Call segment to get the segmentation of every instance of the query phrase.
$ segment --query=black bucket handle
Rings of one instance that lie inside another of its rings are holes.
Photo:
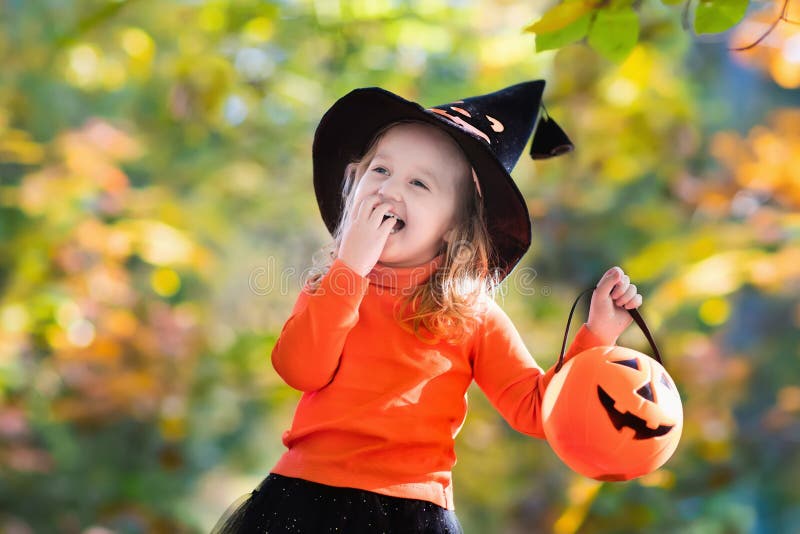
[[[627,309],[648,340],[653,350],[655,360],[659,362],[663,367],[663,364],[660,353],[651,333],[638,310],[634,309]],[[584,294],[593,292],[597,286],[588,288],[581,292],[575,300],[570,311],[565,332],[560,355],[555,371],[558,372],[563,365],[564,361],[565,349],[572,317],[577,303]]]

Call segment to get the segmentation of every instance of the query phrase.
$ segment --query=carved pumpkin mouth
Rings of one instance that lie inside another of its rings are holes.
[[[625,427],[629,427],[635,431],[634,439],[640,440],[647,439],[666,435],[675,425],[661,425],[654,429],[649,428],[646,424],[645,420],[629,412],[622,413],[614,408],[615,401],[609,394],[604,391],[602,387],[597,386],[599,400],[605,409],[613,425],[618,431]]]

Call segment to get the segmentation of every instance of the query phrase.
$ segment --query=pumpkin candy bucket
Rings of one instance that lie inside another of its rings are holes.
[[[682,432],[683,414],[681,399],[674,382],[663,366],[657,346],[637,309],[628,310],[649,341],[655,356],[651,357],[635,350],[620,346],[598,346],[579,353],[564,364],[563,359],[571,318],[578,300],[595,287],[582,291],[575,301],[569,315],[560,357],[554,375],[545,392],[542,408],[544,432],[547,440],[559,458],[573,470],[590,478],[606,481],[625,481],[650,473],[664,464],[676,449]]]

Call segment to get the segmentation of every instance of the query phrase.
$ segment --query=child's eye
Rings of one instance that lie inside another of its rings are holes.
[[[374,167],[372,170],[375,172],[385,171],[388,172],[385,168],[381,167]]]
[[[411,184],[418,184],[425,189],[428,189],[428,187],[422,182],[418,180],[412,180]]]

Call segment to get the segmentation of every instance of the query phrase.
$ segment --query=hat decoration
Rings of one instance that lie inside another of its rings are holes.
[[[316,130],[312,151],[315,193],[322,217],[329,231],[333,234],[345,204],[342,191],[345,165],[363,154],[375,133],[388,123],[405,120],[415,120],[433,125],[449,134],[461,148],[471,164],[476,191],[485,205],[486,221],[494,250],[490,268],[496,271],[500,280],[504,279],[513,269],[528,249],[531,241],[531,222],[526,203],[510,174],[535,128],[535,133],[529,153],[532,159],[546,159],[574,150],[574,144],[546,111],[542,103],[545,80],[534,80],[516,84],[497,91],[426,108],[379,87],[358,88],[338,99],[323,116]]]

